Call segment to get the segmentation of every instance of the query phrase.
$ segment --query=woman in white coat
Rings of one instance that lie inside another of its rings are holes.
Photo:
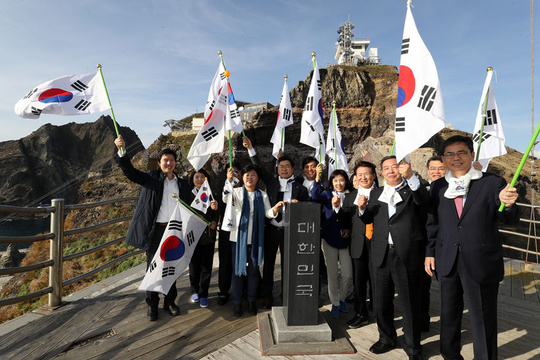
[[[264,247],[264,218],[274,218],[284,205],[283,201],[278,202],[275,206],[271,207],[267,194],[256,187],[259,180],[259,174],[256,165],[250,164],[242,169],[243,186],[239,188],[233,188],[232,181],[233,173],[227,173],[227,180],[223,194],[223,200],[227,205],[223,224],[229,227],[232,252],[233,273],[232,280],[232,297],[234,305],[234,315],[238,317],[243,315],[242,302],[244,275],[248,279],[247,291],[250,315],[257,315],[257,308],[255,303],[257,290],[260,276],[259,269],[264,257],[263,251]]]

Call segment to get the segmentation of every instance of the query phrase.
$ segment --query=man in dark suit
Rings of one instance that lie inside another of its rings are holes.
[[[357,328],[369,322],[369,316],[367,300],[367,288],[369,283],[370,297],[371,305],[373,305],[373,285],[370,279],[370,255],[369,255],[373,230],[373,224],[364,224],[360,218],[358,203],[360,197],[369,197],[371,190],[375,188],[376,172],[376,166],[370,162],[364,161],[359,161],[355,166],[354,172],[359,188],[346,195],[343,205],[340,211],[343,215],[351,217],[352,229],[350,239],[350,254],[352,259],[353,269],[354,297],[354,309],[356,313],[354,317],[347,322],[348,328]]]
[[[286,155],[282,155],[277,161],[277,176],[269,172],[263,166],[254,149],[249,138],[243,137],[243,144],[248,150],[252,162],[257,165],[260,169],[261,178],[266,185],[266,192],[269,198],[272,207],[281,201],[289,202],[306,201],[310,198],[307,191],[303,185],[295,181],[294,175],[294,163],[292,159]],[[262,288],[264,300],[262,309],[270,309],[273,305],[273,293],[275,264],[278,247],[280,251],[282,276],[283,276],[284,256],[284,224],[283,209],[281,209],[275,219],[267,220],[265,226],[264,259]]]
[[[464,359],[460,354],[461,320],[464,308],[463,293],[467,297],[471,322],[475,359],[497,359],[497,298],[499,283],[504,277],[502,247],[498,231],[498,222],[513,223],[519,221],[519,212],[514,204],[518,196],[515,188],[509,189],[504,179],[495,175],[475,170],[472,165],[474,157],[473,143],[470,138],[457,135],[449,138],[442,145],[442,158],[447,169],[445,177],[431,183],[431,196],[432,202],[427,225],[429,243],[426,250],[425,271],[432,277],[437,270],[441,300],[441,331],[440,340],[441,353],[444,359]],[[503,212],[498,211],[501,201],[506,204]]]
[[[178,201],[171,196],[175,194],[182,200],[188,202],[190,198],[189,186],[185,180],[177,176],[175,172],[176,164],[176,153],[171,149],[163,148],[159,154],[159,170],[152,170],[145,173],[133,167],[129,157],[125,152],[126,147],[123,139],[120,135],[114,142],[118,150],[114,157],[125,176],[130,180],[141,185],[141,192],[126,238],[126,242],[134,247],[146,250],[147,262],[147,270],[159,246],[168,222]],[[179,315],[180,311],[176,304],[177,290],[176,280],[165,296],[163,308],[173,316]],[[147,291],[146,301],[148,305],[147,318],[152,322],[158,319],[159,292]]]
[[[429,205],[429,195],[425,187],[413,173],[410,164],[404,161],[398,163],[394,155],[382,158],[381,167],[386,186],[372,190],[368,202],[364,196],[358,200],[359,210],[364,214],[360,217],[365,224],[373,223],[373,240],[371,248],[372,264],[374,273],[375,311],[379,334],[379,340],[371,346],[370,351],[376,354],[382,354],[396,347],[397,336],[394,324],[394,293],[397,288],[403,314],[404,341],[400,344],[411,360],[420,359],[421,350],[420,339],[420,314],[421,282],[418,281],[423,271],[423,259],[425,255],[425,225],[421,220],[426,218],[422,213],[426,211]]]

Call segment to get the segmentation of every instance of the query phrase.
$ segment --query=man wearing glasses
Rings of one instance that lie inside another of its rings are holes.
[[[514,204],[518,197],[516,188],[510,189],[503,178],[490,173],[483,173],[473,167],[474,152],[472,139],[458,135],[449,138],[442,144],[442,160],[448,171],[445,176],[431,184],[431,207],[427,221],[428,241],[425,262],[425,271],[432,277],[437,270],[440,291],[441,307],[440,345],[442,356],[446,359],[463,359],[460,353],[461,320],[464,308],[463,295],[467,297],[471,322],[475,359],[497,359],[497,298],[499,283],[503,278],[504,271],[501,241],[499,237],[498,226],[499,220],[508,224],[516,223],[519,219],[519,212]],[[506,204],[503,212],[498,211],[501,201]]]
[[[440,178],[445,176],[446,168],[444,165],[440,156],[433,156],[427,161],[427,165],[429,181],[431,183]]]

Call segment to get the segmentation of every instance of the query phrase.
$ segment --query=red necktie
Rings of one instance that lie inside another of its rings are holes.
[[[463,205],[463,196],[457,196],[454,200],[454,201],[456,208],[458,216],[458,218],[460,218],[462,213]]]

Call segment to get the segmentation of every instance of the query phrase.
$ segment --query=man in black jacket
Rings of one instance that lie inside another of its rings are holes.
[[[115,159],[125,176],[130,180],[142,186],[142,190],[126,237],[126,242],[134,247],[146,250],[148,268],[158,248],[168,222],[174,210],[177,200],[172,197],[174,193],[184,201],[189,201],[189,187],[186,181],[178,177],[174,172],[176,165],[176,153],[171,149],[162,149],[159,154],[159,164],[160,170],[152,170],[145,173],[134,168],[129,158],[125,152],[125,142],[120,135],[114,142],[118,150]],[[159,293],[148,291],[146,301],[148,305],[147,317],[151,321],[156,321],[158,317]],[[177,295],[176,281],[171,287],[164,301],[164,309],[174,316],[179,315],[179,309],[175,302]]]
[[[353,263],[354,303],[354,308],[356,315],[346,323],[351,328],[356,328],[365,325],[369,322],[369,316],[367,300],[367,288],[369,283],[371,305],[373,305],[373,285],[370,278],[370,255],[369,255],[373,230],[373,224],[364,224],[360,218],[358,204],[358,200],[363,197],[369,198],[370,191],[375,188],[376,172],[376,166],[370,162],[364,161],[360,161],[355,166],[354,172],[359,188],[346,195],[343,206],[340,211],[341,215],[352,217],[352,228],[350,240],[350,252]]]
[[[402,309],[404,338],[401,345],[411,360],[421,359],[420,301],[421,284],[418,280],[422,274],[425,251],[426,238],[424,221],[429,204],[429,193],[413,173],[409,163],[402,161],[398,164],[395,156],[388,156],[381,160],[382,174],[385,180],[385,186],[371,191],[368,202],[364,196],[358,202],[362,221],[367,224],[373,223],[373,238],[371,246],[371,255],[374,274],[375,310],[380,340],[371,346],[370,351],[376,354],[382,354],[396,347],[397,334],[394,324],[394,294],[397,289]]]

